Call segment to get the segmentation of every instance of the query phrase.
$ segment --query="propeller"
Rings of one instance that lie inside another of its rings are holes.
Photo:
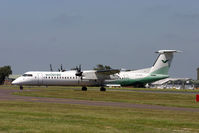
[[[63,72],[67,70],[63,69],[63,67],[61,63],[60,68],[58,68],[58,69],[59,72]]]
[[[63,67],[61,63],[60,70],[63,71]]]
[[[53,71],[52,66],[50,63],[50,71]]]
[[[77,76],[78,76],[82,77],[82,73],[83,73],[81,70],[81,65],[78,66],[80,67],[76,66],[76,72],[77,70],[76,75]]]

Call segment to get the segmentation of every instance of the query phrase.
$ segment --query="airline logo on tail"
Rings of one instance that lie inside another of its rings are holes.
[[[168,62],[170,60],[162,60],[162,61],[164,64]]]

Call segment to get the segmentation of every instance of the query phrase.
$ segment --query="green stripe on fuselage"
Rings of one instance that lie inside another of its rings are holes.
[[[152,74],[157,74],[168,75],[169,67],[170,66],[167,66],[163,67],[151,73]]]
[[[138,85],[140,84],[145,85],[145,84],[154,82],[159,80],[164,79],[170,77],[167,75],[158,75],[160,74],[156,75],[158,74],[154,75],[153,74],[151,75],[143,78],[135,79],[128,79],[130,78],[116,80],[108,82],[108,84],[121,84],[119,85],[124,86]]]

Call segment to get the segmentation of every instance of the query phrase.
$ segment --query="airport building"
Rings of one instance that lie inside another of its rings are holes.
[[[197,80],[199,80],[199,68],[197,68]]]
[[[196,89],[199,89],[199,80],[195,80],[197,81],[194,81],[194,85]]]
[[[189,78],[169,78],[161,80],[160,80],[153,83],[148,87],[152,88],[167,89],[195,89],[195,85],[193,80]]]

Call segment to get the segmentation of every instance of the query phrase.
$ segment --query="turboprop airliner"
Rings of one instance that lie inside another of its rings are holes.
[[[40,71],[31,71],[27,72],[12,82],[13,85],[19,85],[21,90],[22,90],[24,85],[33,86],[80,86],[82,87],[82,91],[86,91],[88,86],[98,86],[100,87],[100,91],[106,91],[105,85],[106,86],[127,86],[144,87],[146,84],[154,82],[159,80],[164,79],[169,77],[168,72],[173,58],[173,54],[177,52],[181,52],[182,51],[172,50],[159,50],[159,51],[155,53],[159,53],[159,55],[157,59],[152,67],[138,70],[128,71],[122,71],[118,69],[102,70],[89,70],[83,71],[81,70],[81,66],[77,67],[76,70],[63,71],[56,72],[48,71],[50,72]]]

